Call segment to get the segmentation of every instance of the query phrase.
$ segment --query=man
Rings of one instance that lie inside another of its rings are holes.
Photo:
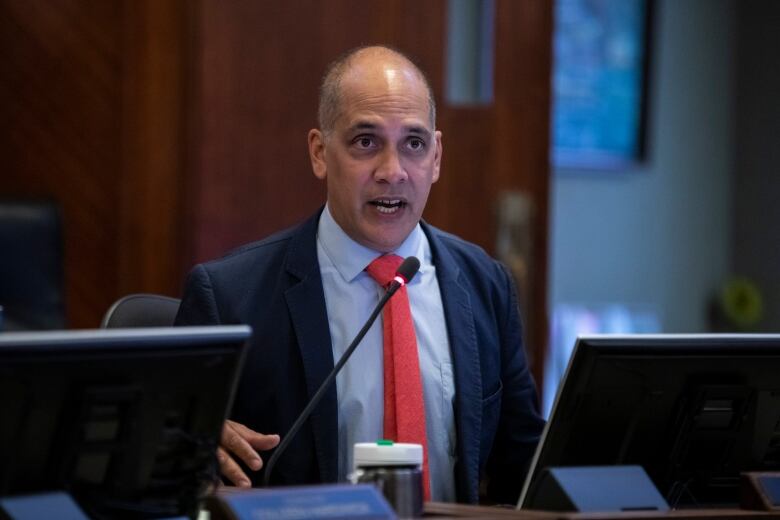
[[[408,286],[408,294],[419,365],[427,452],[426,479],[432,500],[476,502],[483,477],[491,499],[508,503],[517,500],[525,465],[534,450],[543,424],[538,414],[536,391],[525,361],[515,291],[508,271],[476,247],[420,221],[431,186],[439,178],[442,153],[442,133],[435,130],[435,107],[430,87],[422,72],[400,53],[381,46],[353,50],[328,68],[320,93],[319,128],[308,132],[309,151],[314,175],[327,183],[327,205],[303,224],[243,248],[222,259],[195,267],[189,277],[177,324],[249,323],[254,332],[231,418],[226,424],[218,455],[223,474],[239,486],[259,482],[263,462],[257,452],[274,448],[354,337],[384,291],[366,270],[381,255],[418,256],[422,269]],[[382,439],[388,421],[383,386],[388,383],[383,351],[383,327],[376,322],[312,416],[278,461],[270,480],[277,485],[341,481],[351,469],[352,443]]]

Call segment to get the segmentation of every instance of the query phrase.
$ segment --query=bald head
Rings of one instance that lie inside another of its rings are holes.
[[[320,129],[327,135],[331,132],[342,112],[343,85],[351,80],[359,81],[364,77],[371,75],[381,74],[392,81],[395,75],[406,76],[394,78],[398,80],[406,80],[419,81],[424,87],[427,92],[431,127],[435,127],[435,103],[431,87],[423,72],[408,58],[400,52],[384,46],[370,46],[352,49],[330,64],[323,78],[320,88],[318,115]]]

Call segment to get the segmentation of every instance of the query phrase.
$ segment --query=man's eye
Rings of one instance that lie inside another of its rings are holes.
[[[421,139],[417,138],[413,138],[408,141],[408,146],[411,150],[416,151],[420,151],[424,149],[425,147],[425,142]]]
[[[375,144],[374,139],[370,137],[366,136],[362,136],[355,139],[354,144],[359,148],[363,149],[367,149],[372,148]]]

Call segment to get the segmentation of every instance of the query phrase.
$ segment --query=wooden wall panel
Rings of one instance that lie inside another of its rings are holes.
[[[188,0],[126,0],[123,11],[122,130],[119,136],[122,148],[119,182],[119,277],[117,291],[119,295],[135,292],[153,292],[179,296],[182,274],[186,268],[183,252],[183,201],[185,184],[186,136],[190,93],[187,76],[191,61],[190,12]]]
[[[116,35],[122,19],[121,5],[115,2],[96,2],[66,1],[49,3],[3,0],[0,5],[0,154],[3,158],[1,191],[3,196],[47,197],[58,201],[62,207],[64,239],[66,302],[70,324],[76,326],[95,325],[97,316],[109,305],[110,297],[95,286],[112,287],[117,283],[118,252],[115,243],[118,230],[115,207],[119,194],[116,179],[118,168],[121,101],[121,42]]]
[[[533,204],[530,272],[524,287],[526,330],[534,374],[538,382],[542,380],[543,362],[547,347],[549,328],[547,316],[547,285],[550,121],[553,17],[551,1],[520,1],[504,0],[497,3],[496,52],[496,75],[495,79],[496,99],[493,133],[497,141],[494,182],[497,190],[519,190],[530,196]]]
[[[184,157],[183,82],[188,31],[185,2],[144,0],[30,2],[22,0],[0,0],[0,155],[4,158],[0,195],[7,197],[32,197],[56,200],[62,207],[64,239],[66,306],[70,327],[96,327],[103,313],[116,298],[130,292],[148,291],[177,294],[183,270],[180,251],[180,179]]]

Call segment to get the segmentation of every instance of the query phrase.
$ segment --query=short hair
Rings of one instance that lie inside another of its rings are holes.
[[[408,63],[422,81],[426,88],[428,96],[430,124],[435,128],[436,110],[435,100],[432,89],[426,76],[413,60],[400,51],[389,46],[383,45],[367,45],[353,48],[342,54],[327,67],[321,82],[319,92],[318,121],[320,128],[326,135],[333,129],[341,111],[341,81],[344,75],[349,69],[351,60],[359,53],[368,49],[383,50],[397,56]]]

